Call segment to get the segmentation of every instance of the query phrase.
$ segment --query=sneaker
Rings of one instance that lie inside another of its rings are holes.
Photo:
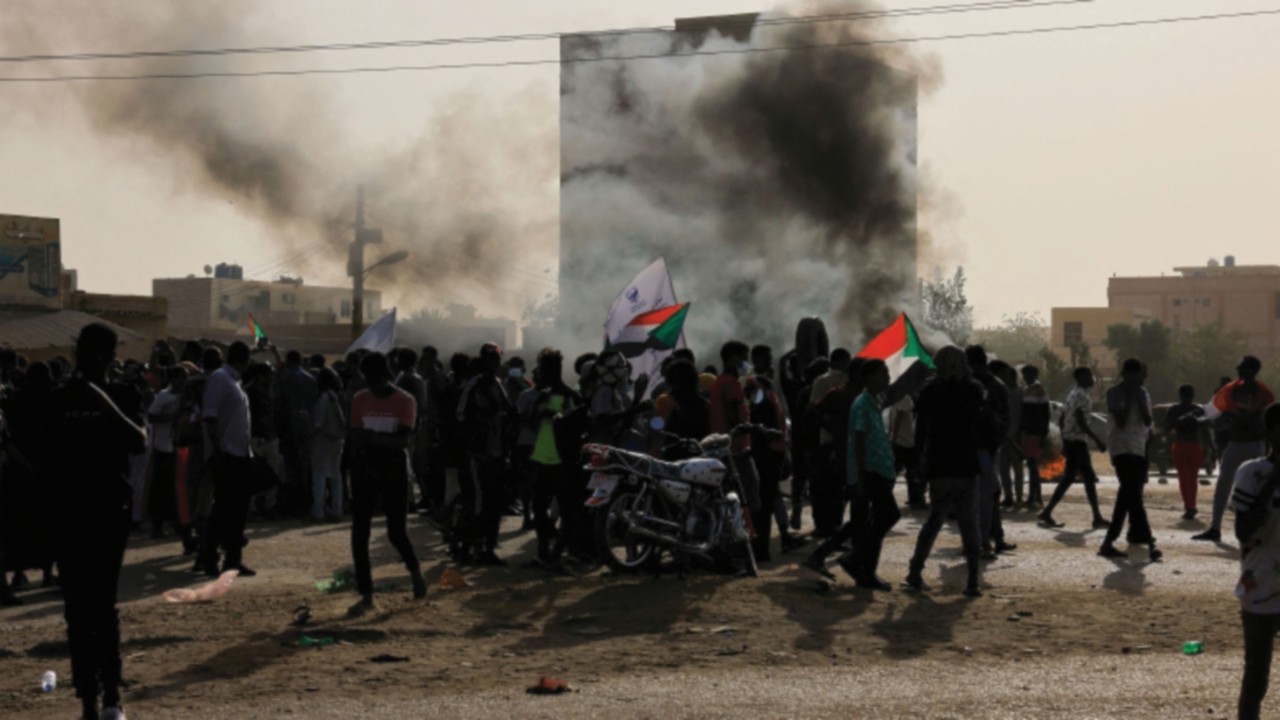
[[[237,566],[223,566],[223,572],[234,570],[238,572],[238,578],[248,578],[257,576],[257,572],[247,566],[241,564]]]
[[[126,716],[122,708],[118,707],[109,707],[102,710],[99,714],[99,720],[127,720]]]
[[[1093,519],[1092,525],[1093,529],[1107,529],[1111,527],[1111,522],[1101,517]]]
[[[966,585],[963,594],[965,597],[972,598],[980,598],[983,594],[980,588],[974,585]]]
[[[800,566],[818,574],[829,580],[836,580],[835,576],[826,567],[824,561],[813,555],[811,555],[799,564]]]
[[[1149,561],[1153,563],[1158,562],[1162,559],[1163,555],[1162,551],[1156,548],[1153,543],[1149,549]]]
[[[377,607],[372,596],[373,595],[364,596],[349,608],[347,612],[348,617],[355,618],[361,617],[377,611]]]
[[[1220,542],[1221,538],[1221,531],[1215,528],[1211,528],[1201,533],[1193,536],[1190,539],[1197,541]]]
[[[1128,557],[1127,553],[1119,550],[1110,542],[1104,542],[1097,554],[1102,557],[1111,558],[1121,558]]]
[[[1198,483],[1202,486],[1209,486],[1213,483],[1208,479],[1201,479]]]
[[[1168,479],[1164,477],[1160,477],[1158,480],[1158,484],[1163,485],[1167,485],[1169,481],[1168,480]]]
[[[1012,509],[1015,504],[1013,500],[1009,499],[1005,499],[1000,503],[1000,507],[1004,509]]]
[[[1017,543],[1002,542],[997,542],[995,549],[995,553],[1004,553],[1011,552],[1017,549]]]
[[[925,590],[926,586],[919,572],[910,572],[902,584],[903,589],[916,592],[921,592]]]
[[[1190,509],[1186,509],[1182,517],[1183,520],[1192,520],[1196,517],[1197,513],[1197,509],[1193,508],[1188,508]]]
[[[420,569],[411,575],[411,579],[414,599],[419,600],[424,599],[427,595],[427,585],[422,573]]]

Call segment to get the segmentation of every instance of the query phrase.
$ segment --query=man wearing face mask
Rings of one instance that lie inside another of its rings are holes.
[[[648,379],[643,375],[639,378],[630,399],[627,394],[631,370],[625,358],[615,350],[606,350],[600,354],[593,367],[594,382],[590,405],[591,429],[587,441],[640,450],[644,449],[644,436],[634,432],[635,417],[650,404],[639,400],[647,389]]]

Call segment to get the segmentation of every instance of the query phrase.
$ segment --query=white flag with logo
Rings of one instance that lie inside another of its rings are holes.
[[[394,307],[390,312],[385,314],[366,329],[362,334],[347,350],[347,354],[362,349],[377,352],[386,353],[393,349],[395,344],[396,310]]]
[[[677,305],[673,284],[664,258],[660,258],[643,270],[624,288],[611,305],[604,327],[606,346],[618,349],[631,362],[633,378],[642,373],[654,378],[662,360],[671,353],[670,347],[660,348],[647,340],[652,328],[632,324],[633,320],[664,308],[670,308]],[[684,340],[682,332],[674,347],[684,347]]]

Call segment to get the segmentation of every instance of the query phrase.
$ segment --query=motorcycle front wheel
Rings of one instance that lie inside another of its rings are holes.
[[[657,549],[652,542],[628,536],[629,523],[626,518],[627,513],[648,514],[652,509],[652,500],[647,497],[642,500],[637,492],[623,492],[614,496],[608,506],[599,511],[596,518],[596,541],[602,560],[612,570],[618,573],[635,571],[657,557]]]

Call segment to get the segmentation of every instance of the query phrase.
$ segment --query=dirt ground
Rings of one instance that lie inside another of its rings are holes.
[[[132,540],[121,582],[127,708],[131,719],[206,717],[252,718],[739,717],[745,712],[762,717],[1142,718],[1221,717],[1233,715],[1241,663],[1234,544],[1195,544],[1187,538],[1204,523],[1183,521],[1175,483],[1148,488],[1148,508],[1166,558],[1153,566],[1141,547],[1127,560],[1107,560],[1094,555],[1103,533],[1090,529],[1082,489],[1074,488],[1057,516],[1068,525],[1058,531],[1038,528],[1030,511],[1007,516],[1008,534],[1020,548],[986,566],[986,597],[970,601],[960,594],[965,571],[954,526],[943,532],[925,574],[933,589],[921,595],[856,591],[845,577],[833,587],[793,565],[804,555],[777,553],[757,580],[706,575],[613,577],[599,571],[579,578],[550,577],[522,565],[531,555],[533,536],[508,517],[505,549],[511,567],[463,571],[473,587],[447,590],[434,585],[445,566],[437,532],[415,519],[411,532],[434,584],[427,602],[412,602],[403,568],[375,524],[375,581],[386,584],[377,613],[354,621],[344,615],[355,594],[324,594],[314,584],[350,564],[347,524],[258,523],[251,525],[246,560],[260,575],[236,582],[227,596],[207,605],[172,605],[159,597],[168,588],[200,585],[174,541]],[[25,606],[0,612],[0,716],[7,718],[73,718],[79,708],[71,690],[60,599],[54,590],[24,590]],[[888,540],[880,574],[895,583],[902,579],[923,513],[907,513]],[[542,674],[563,678],[576,692],[551,698],[525,694]],[[62,683],[54,693],[40,692],[40,675],[55,669]],[[301,634],[335,639],[326,647],[297,647]],[[312,616],[305,628],[291,626],[295,609],[306,604]],[[1204,655],[1182,656],[1183,640],[1203,640]],[[1115,484],[1106,478],[1102,494],[1109,511]],[[1201,488],[1202,517],[1210,502],[1210,488]],[[1280,700],[1271,699],[1263,713],[1280,713]]]

